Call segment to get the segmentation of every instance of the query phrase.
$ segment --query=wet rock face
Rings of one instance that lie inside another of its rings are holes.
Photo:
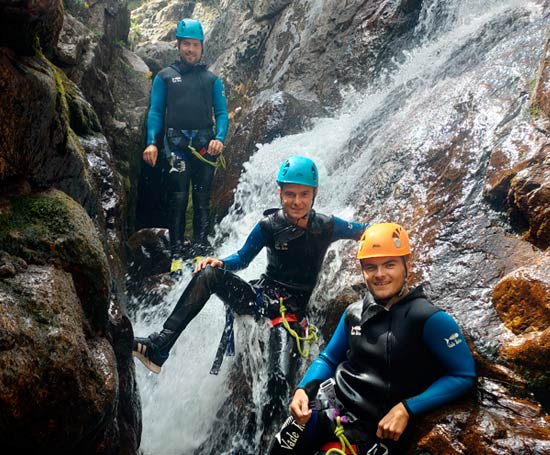
[[[522,453],[536,455],[544,455],[550,448],[550,421],[540,407],[520,398],[512,398],[508,389],[501,383],[491,380],[485,379],[480,382],[476,396],[450,407],[445,407],[431,414],[420,422],[414,432],[413,439],[418,439],[417,443],[407,451],[405,455],[414,454],[447,455],[482,454],[511,454]],[[539,419],[544,423],[538,428],[533,428],[532,422]]]
[[[13,2],[9,0],[1,0],[0,5],[0,31],[0,47],[10,48],[22,55],[34,55],[39,48],[47,55],[51,55],[56,45],[63,21],[63,0],[44,0],[33,2]]]
[[[546,407],[550,407],[550,397],[548,393],[550,389],[550,362],[548,356],[548,352],[550,348],[550,280],[546,272],[550,264],[550,258],[547,254],[540,263],[518,269],[501,280],[495,287],[493,291],[493,302],[501,320],[514,336],[502,344],[501,353],[502,357],[531,384],[535,393]]]
[[[50,265],[38,266],[33,264],[25,271],[10,279],[0,281],[0,303],[2,315],[0,322],[0,382],[3,386],[0,395],[2,445],[13,450],[27,448],[34,452],[39,447],[49,447],[53,450],[69,451],[90,445],[89,432],[104,433],[108,422],[114,418],[117,405],[118,377],[114,352],[107,339],[94,336],[94,329],[85,317],[70,274]]]
[[[2,249],[11,255],[23,259],[26,263],[53,264],[73,274],[74,284],[84,310],[96,330],[100,331],[105,329],[111,281],[106,258],[94,226],[89,218],[79,205],[63,193],[58,191],[50,191],[45,193],[13,196],[2,200],[2,215],[0,215],[0,243]]]
[[[277,0],[273,1],[265,0],[257,0],[249,2],[252,9],[253,14],[255,21],[260,21],[271,18],[275,16],[280,13],[286,7],[291,3],[291,0]]]
[[[533,161],[532,165],[518,172],[511,180],[508,197],[511,221],[517,226],[525,230],[525,236],[532,243],[542,249],[546,249],[550,244],[550,203],[550,151],[549,147],[544,147],[537,159]]]
[[[0,320],[0,382],[3,386],[0,395],[0,411],[3,417],[0,427],[2,447],[7,451],[31,453],[42,453],[44,446],[63,453],[135,453],[140,438],[141,422],[131,410],[130,403],[140,407],[134,377],[127,374],[133,362],[128,354],[133,337],[129,319],[112,314],[108,338],[94,335],[94,328],[85,317],[70,274],[50,265],[32,265],[11,279],[0,280],[0,306],[3,316]],[[125,415],[124,419],[118,418],[118,414]],[[119,368],[119,364],[124,364],[127,368]]]
[[[170,265],[171,261],[169,249],[169,235],[167,229],[142,229],[130,236],[128,240],[128,247],[130,251],[128,255],[129,262],[129,274],[132,280],[138,282],[147,277],[165,273],[170,270]]]
[[[0,74],[3,81],[3,101],[0,106],[0,114],[4,120],[0,128],[0,133],[5,140],[5,145],[0,152],[0,178],[9,179],[23,175],[37,185],[47,184],[58,179],[61,163],[77,174],[82,170],[82,163],[79,157],[66,152],[67,135],[66,112],[63,107],[63,97],[59,92],[54,71],[46,59],[39,57],[20,57],[12,51],[3,47],[0,52]],[[40,103],[33,103],[38,99]]]
[[[52,190],[46,192],[3,195],[0,201],[0,270],[10,269],[0,280],[0,381],[3,385],[0,395],[0,411],[4,417],[0,431],[2,446],[15,451],[24,449],[31,453],[37,453],[45,446],[64,452],[96,453],[101,448],[106,453],[114,453],[123,437],[130,448],[137,447],[139,439],[139,418],[135,412],[119,412],[127,407],[135,387],[130,357],[133,334],[128,319],[110,303],[111,281],[108,263],[95,226],[82,207],[60,191]],[[131,421],[132,431],[120,431]],[[120,385],[126,387],[121,397]]]

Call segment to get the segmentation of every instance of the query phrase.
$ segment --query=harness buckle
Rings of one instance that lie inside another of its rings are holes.
[[[388,447],[384,444],[379,442],[377,442],[367,451],[367,455],[388,455],[389,451]]]
[[[186,164],[185,160],[182,159],[172,152],[171,152],[169,157],[168,160],[170,167],[169,171],[167,172],[171,173],[175,172],[180,173],[185,172],[186,168]]]

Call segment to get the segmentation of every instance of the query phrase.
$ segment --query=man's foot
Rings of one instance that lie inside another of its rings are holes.
[[[155,333],[146,338],[134,338],[133,351],[133,355],[138,359],[151,371],[156,374],[160,373],[163,364],[169,356],[168,354],[162,354],[157,344],[155,344],[155,340],[158,339],[158,334]]]

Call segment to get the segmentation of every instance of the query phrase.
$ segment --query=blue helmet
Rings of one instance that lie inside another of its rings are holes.
[[[176,39],[182,39],[187,38],[200,40],[202,43],[204,40],[204,34],[201,22],[197,20],[191,19],[183,19],[178,23],[176,33]]]
[[[285,183],[305,185],[316,188],[318,187],[318,171],[314,162],[309,158],[301,156],[291,156],[284,161],[281,165],[277,177],[277,182],[280,186]]]

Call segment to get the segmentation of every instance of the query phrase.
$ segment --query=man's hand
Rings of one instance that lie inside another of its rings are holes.
[[[409,421],[409,415],[405,407],[402,403],[398,403],[382,418],[378,425],[376,436],[381,439],[390,439],[397,441],[403,433]]]
[[[143,153],[143,160],[148,164],[153,167],[155,166],[157,161],[158,155],[158,148],[156,145],[150,144],[145,149]]]
[[[304,389],[298,389],[295,393],[292,399],[290,406],[290,412],[298,424],[303,425],[307,423],[311,416],[312,412],[309,408],[309,399]]]
[[[213,156],[216,156],[222,153],[224,145],[220,140],[214,139],[210,141],[208,148],[207,153]]]
[[[205,268],[208,264],[209,265],[214,268],[223,266],[223,261],[220,260],[212,257],[206,257],[196,264],[194,269],[194,273],[196,273],[201,270]]]

